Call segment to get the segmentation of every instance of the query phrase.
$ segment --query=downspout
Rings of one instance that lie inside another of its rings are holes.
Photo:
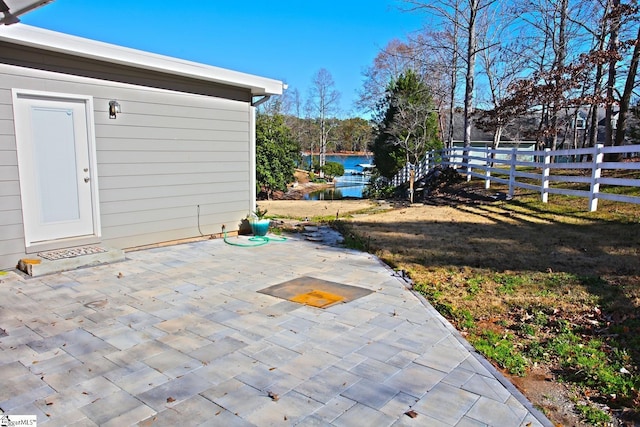
[[[257,107],[263,103],[267,101],[271,98],[271,95],[266,95],[254,101],[253,100],[251,104],[253,107]]]
[[[250,205],[248,208],[248,212],[253,212],[256,210],[257,202],[257,191],[256,187],[257,183],[256,172],[256,168],[257,164],[256,159],[256,113],[257,107],[268,100],[272,95],[266,95],[254,101],[252,100],[249,110],[249,165],[249,199]]]

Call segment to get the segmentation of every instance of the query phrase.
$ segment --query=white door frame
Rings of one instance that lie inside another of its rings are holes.
[[[27,252],[67,247],[100,241],[101,231],[99,209],[95,131],[93,97],[83,95],[16,89],[12,89],[17,152],[22,204],[25,247]],[[90,211],[92,227],[89,233],[78,236],[63,236],[48,240],[39,239],[33,231],[35,227],[29,222],[34,220],[26,213],[31,212],[35,209],[29,197],[24,197],[26,191],[33,191],[25,187],[25,181],[24,174],[28,174],[33,167],[33,158],[30,154],[31,135],[24,130],[25,121],[30,119],[21,115],[19,105],[24,99],[80,103],[84,104],[88,161],[88,167],[83,167],[83,172],[88,169],[82,179],[88,178],[87,184],[90,188]]]

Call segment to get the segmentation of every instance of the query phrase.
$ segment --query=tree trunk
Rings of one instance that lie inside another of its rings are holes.
[[[469,0],[469,7],[468,36],[467,59],[466,81],[464,107],[464,144],[463,155],[468,156],[470,145],[471,147],[471,131],[472,127],[473,99],[475,71],[475,63],[477,54],[476,43],[477,45],[476,28],[476,19],[479,8],[479,4],[480,0]],[[467,170],[467,179],[470,179],[470,168],[468,165]]]
[[[597,144],[598,132],[598,112],[599,102],[597,101],[601,95],[601,87],[604,70],[603,64],[599,61],[596,66],[596,70],[593,94],[594,100],[591,106],[589,125],[589,146],[593,147]],[[598,42],[595,49],[597,51],[602,51],[604,48],[606,36],[606,19],[609,9],[609,1],[604,7],[602,19],[602,26],[598,35]]]
[[[561,0],[560,20],[556,53],[555,67],[556,71],[556,90],[559,90],[562,84],[564,65],[565,67],[566,51],[566,26],[568,11],[568,0]],[[551,124],[552,128],[551,149],[556,151],[558,142],[558,118],[559,106],[558,104],[562,95],[557,93],[551,109]]]
[[[472,113],[473,113],[473,99],[475,72],[476,48],[476,18],[479,4],[479,0],[469,0],[470,7],[470,11],[468,31],[467,62],[464,110],[464,148],[470,147],[471,143]]]
[[[492,149],[497,150],[499,147],[500,142],[502,133],[503,133],[503,126],[502,124],[498,124],[494,132],[493,140],[492,145]],[[490,167],[493,167],[494,165],[493,159],[495,158],[495,153],[491,152],[491,160]]]
[[[319,173],[319,177],[324,179],[324,167],[326,159],[326,144],[325,129],[326,125],[325,122],[324,117],[321,117],[320,130],[320,142],[319,165],[320,168]]]
[[[410,174],[410,203],[413,204],[414,202],[414,193],[415,173],[415,169],[411,169]]]
[[[572,148],[574,149],[578,149],[578,125],[579,109],[576,108],[573,114],[573,124],[572,135],[573,143]],[[575,162],[577,158],[576,154],[573,157],[573,161]]]
[[[638,68],[638,63],[640,59],[640,27],[639,25],[638,32],[629,69],[626,80],[624,91],[620,101],[617,126],[615,138],[615,145],[619,146],[623,145],[624,141],[626,122],[626,117],[629,110],[629,106],[633,90]],[[622,154],[620,153],[616,155],[618,161],[622,159]]]
[[[459,26],[457,21],[453,21],[452,50],[452,59],[450,71],[450,102],[448,114],[448,129],[445,147],[451,149],[453,146],[454,123],[455,107],[455,93],[457,88],[458,76],[458,34]],[[455,16],[458,16],[459,12],[457,0],[455,3]]]
[[[613,0],[612,12],[614,17],[611,23],[609,46],[609,50],[612,56],[609,62],[608,78],[607,83],[607,98],[605,118],[605,145],[609,146],[613,145],[613,130],[612,126],[614,93],[616,80],[616,69],[617,61],[613,53],[617,51],[618,47],[618,35],[620,22],[617,10],[620,5],[620,0]]]

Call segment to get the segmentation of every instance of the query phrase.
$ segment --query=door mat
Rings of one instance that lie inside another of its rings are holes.
[[[374,291],[355,286],[347,285],[306,276],[268,287],[258,291],[260,293],[319,308],[326,308],[331,306],[340,302],[345,303],[349,302],[367,295]]]
[[[56,260],[94,254],[107,252],[107,250],[103,248],[95,246],[85,246],[87,247],[82,247],[41,252],[37,254],[40,257],[49,260]]]

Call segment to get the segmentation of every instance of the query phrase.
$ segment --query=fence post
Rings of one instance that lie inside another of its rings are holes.
[[[490,189],[490,185],[491,181],[490,176],[491,178],[491,173],[490,169],[491,165],[491,161],[492,157],[489,151],[493,149],[488,149],[486,153],[485,175],[485,189]]]
[[[551,154],[550,156],[551,149],[546,148],[543,160],[544,165],[542,170],[541,191],[541,199],[543,203],[548,203],[549,185],[550,167],[549,167],[551,159]]]
[[[430,157],[429,159],[430,154],[428,151],[425,157],[420,163],[421,164],[420,169],[420,178],[416,177],[417,180],[420,179],[428,174],[430,166]]]
[[[592,169],[592,174],[590,186],[589,207],[589,211],[593,212],[597,210],[598,200],[597,194],[599,193],[599,189],[600,185],[599,180],[601,176],[601,164],[603,161],[604,154],[602,153],[603,144],[597,144],[594,148],[593,160]]]
[[[512,148],[511,153],[510,163],[509,184],[509,197],[513,199],[514,193],[516,177],[515,172],[516,172],[517,152],[517,148]]]

